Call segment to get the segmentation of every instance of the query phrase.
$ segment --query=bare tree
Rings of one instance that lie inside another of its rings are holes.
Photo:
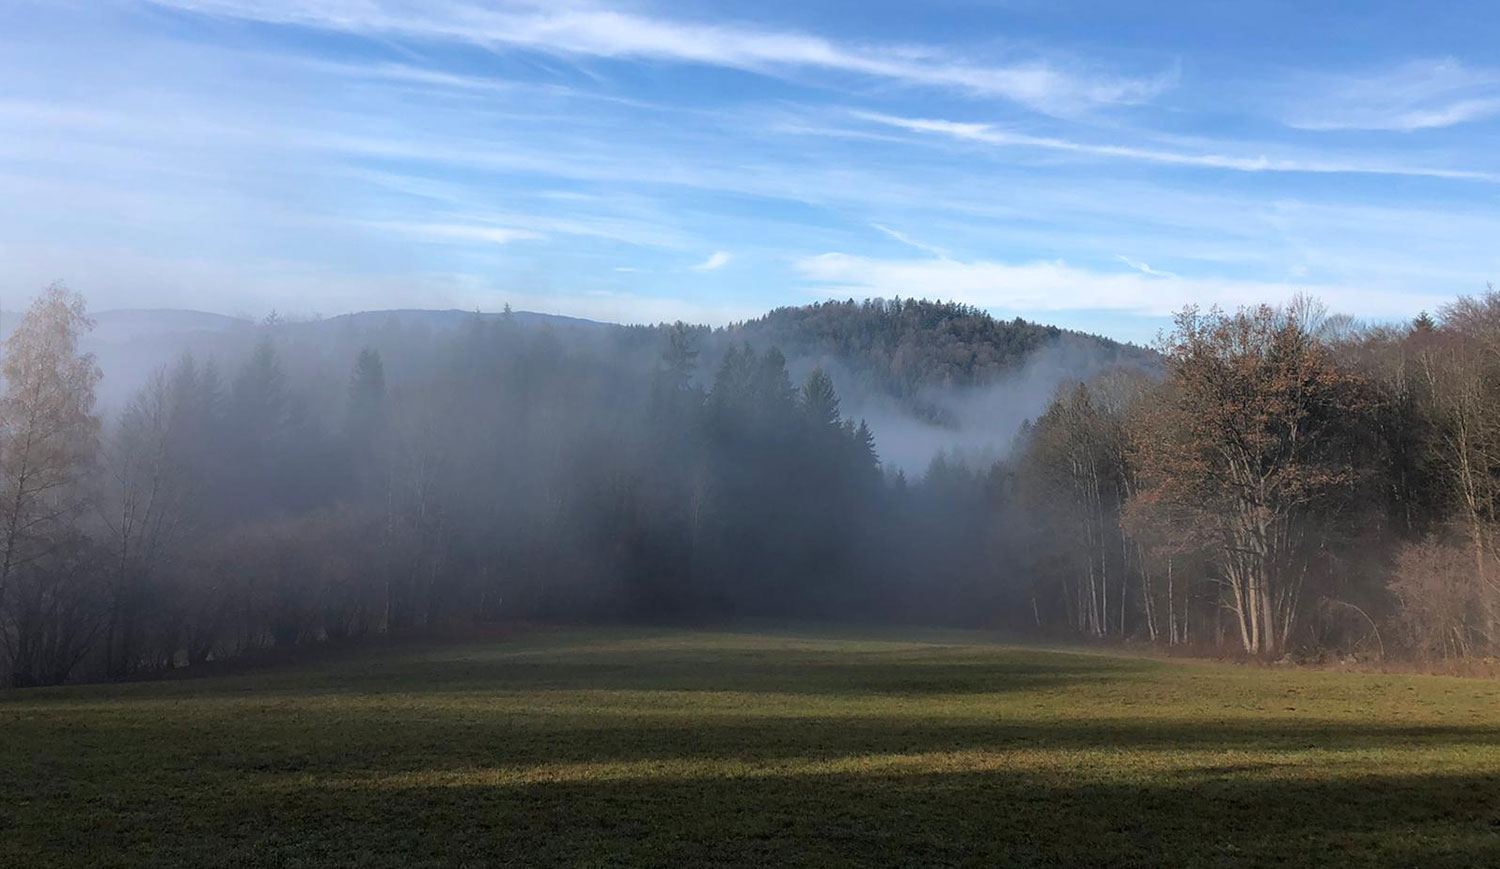
[[[157,371],[129,405],[107,443],[105,491],[99,510],[112,551],[112,586],[104,648],[106,674],[117,677],[128,674],[138,663],[146,597],[150,594],[162,561],[179,541],[186,522],[192,476],[185,453],[185,438],[190,408],[183,406],[188,396],[169,381],[165,371]],[[171,650],[152,656],[170,663]]]

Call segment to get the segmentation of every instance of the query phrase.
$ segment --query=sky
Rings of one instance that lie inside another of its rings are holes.
[[[1233,307],[1312,294],[1336,311],[1375,321],[1407,318],[1500,279],[1500,5],[1490,3],[999,0],[679,0],[0,0],[0,302],[6,309],[55,279],[83,293],[95,309],[173,307],[246,315],[322,316],[386,308],[526,309],[620,322],[732,322],[778,307],[832,298],[931,297],[1145,343],[1184,305]]]

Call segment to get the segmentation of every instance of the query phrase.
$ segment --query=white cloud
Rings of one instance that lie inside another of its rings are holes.
[[[711,271],[719,269],[728,264],[732,258],[730,254],[724,251],[717,251],[712,254],[703,262],[691,268],[696,271]]]
[[[819,289],[834,295],[941,298],[986,308],[1030,313],[1095,310],[1157,316],[1169,315],[1187,305],[1235,307],[1264,302],[1284,302],[1300,294],[1319,297],[1333,309],[1370,317],[1408,317],[1432,301],[1422,295],[1364,287],[1303,283],[1284,283],[1212,277],[1192,278],[1155,271],[1102,271],[1070,265],[1060,259],[1014,264],[993,261],[917,260],[885,260],[828,252],[796,261],[796,268]]]
[[[996,65],[974,64],[932,47],[848,45],[805,33],[739,25],[713,25],[648,17],[591,4],[508,2],[484,4],[462,0],[204,0],[154,0],[157,4],[214,15],[375,36],[470,43],[492,49],[521,48],[565,56],[619,58],[708,64],[762,73],[775,73],[804,69],[837,72],[1010,100],[1044,112],[1067,113],[1097,105],[1138,103],[1150,99],[1172,83],[1175,71],[1147,78],[1079,73],[1042,61]]]
[[[1229,170],[1243,172],[1291,172],[1321,174],[1367,174],[1427,177],[1500,183],[1500,173],[1469,170],[1395,165],[1339,158],[1274,158],[1263,155],[1245,155],[1214,153],[1197,153],[1122,145],[1090,143],[1058,138],[1036,136],[1003,129],[989,124],[896,116],[882,113],[858,111],[850,114],[860,119],[913,132],[939,134],[955,139],[1002,147],[1023,147],[1161,164]]]
[[[1295,86],[1301,96],[1283,118],[1289,126],[1310,130],[1386,130],[1406,132],[1451,126],[1500,114],[1500,70],[1467,68],[1454,59],[1412,61],[1386,72],[1364,76],[1343,76],[1298,82]]]

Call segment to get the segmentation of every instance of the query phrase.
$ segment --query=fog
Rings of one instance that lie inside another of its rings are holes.
[[[1118,354],[1074,340],[1058,340],[1032,353],[1016,371],[1001,375],[995,382],[982,385],[922,389],[915,404],[928,412],[914,415],[910,405],[868,389],[844,393],[844,407],[851,416],[868,420],[885,466],[910,476],[921,476],[939,453],[975,468],[985,468],[1010,456],[1022,426],[1043,414],[1061,387],[1087,381],[1118,364]],[[839,383],[859,384],[861,379],[851,374],[834,380]],[[825,362],[825,369],[838,373],[837,363]]]
[[[913,399],[897,398],[837,357],[824,354],[789,356],[786,367],[793,382],[799,384],[816,368],[832,377],[845,416],[869,423],[884,468],[920,477],[937,454],[958,458],[975,467],[986,467],[1009,455],[1022,424],[1042,414],[1060,386],[1086,380],[1121,362],[1119,352],[1071,334],[1045,345],[990,382],[979,385],[924,386]],[[231,369],[248,358],[267,325],[252,318],[183,310],[126,310],[96,312],[80,347],[95,356],[104,375],[97,388],[98,407],[105,416],[117,415],[154,373],[177,362],[185,354]],[[298,379],[312,384],[337,382],[336,367],[366,346],[376,347],[390,358],[419,358],[429,353],[428,342],[462,327],[475,312],[402,310],[369,312],[308,320],[274,318],[279,342]],[[513,312],[513,321],[526,328],[551,329],[569,344],[596,348],[620,333],[623,327],[531,312]],[[724,349],[741,336],[725,330],[703,331],[694,383],[708,389]],[[654,365],[653,349],[634,353],[629,363],[643,371]],[[7,311],[0,319],[0,336],[7,335],[22,314]],[[1131,367],[1150,366],[1148,358],[1130,361]],[[752,345],[768,350],[771,342],[750,339]],[[502,314],[493,311],[479,317],[493,320]]]
[[[1464,637],[1463,649],[1487,647],[1489,598],[1458,606],[1466,633],[1388,593],[1448,576],[1460,562],[1453,480],[1427,468],[1456,465],[1447,428],[1477,387],[1450,394],[1432,372],[1473,370],[1465,355],[1426,358],[1427,388],[1402,369],[1429,347],[1484,348],[1500,297],[1461,301],[1448,324],[1425,320],[1397,330],[1326,330],[1322,313],[1307,307],[1187,315],[1159,354],[945,303],[907,300],[823,303],[717,329],[682,324],[629,328],[520,312],[389,311],[299,322],[166,311],[106,311],[90,321],[82,296],[53,286],[23,318],[7,315],[1,440],[10,560],[1,569],[6,678],[19,685],[132,675],[359,637],[446,635],[477,623],[532,621],[718,622],[752,617],[911,622],[1211,646],[1278,655],[1292,647],[1360,649],[1378,624],[1416,650],[1434,638]],[[1275,592],[1286,614],[1273,629],[1239,623],[1274,580],[1252,577],[1228,541],[1265,515],[1280,515],[1285,563],[1299,564],[1295,587]],[[1237,468],[1270,468],[1269,477],[1236,489]]]

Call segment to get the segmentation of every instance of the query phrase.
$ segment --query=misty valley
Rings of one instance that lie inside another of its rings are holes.
[[[0,668],[0,869],[500,869],[506,867],[1500,868],[1500,289],[1500,3],[901,0],[0,0]]]
[[[1496,856],[1498,700],[1492,683],[1262,668],[1296,662],[1490,673],[1500,615],[1494,530],[1500,294],[1467,298],[1404,326],[1364,327],[1307,303],[1227,312],[1186,310],[1153,350],[922,300],[819,303],[720,328],[626,327],[517,313],[382,312],[326,321],[232,320],[178,312],[106,312],[99,334],[81,295],[55,284],[9,325],[0,400],[0,625],[7,685],[0,702],[7,752],[7,851],[14,864],[385,864],[518,861],[668,863],[871,861],[888,835],[914,860],[941,863],[1477,863]],[[1259,806],[1260,818],[1228,844],[1205,833],[1223,818],[1190,807],[1220,799]],[[1302,808],[1341,799],[1378,824],[1352,844]],[[908,806],[942,836],[882,827],[882,802],[910,790],[951,794]],[[972,806],[1037,799],[994,835]],[[1246,659],[1258,668],[1142,660],[1147,650]],[[207,828],[191,835],[156,820],[183,813]],[[264,830],[230,832],[239,811],[266,818]],[[1090,828],[1085,838],[1043,833],[1059,821]],[[45,691],[33,686],[108,680],[122,685]],[[1156,806],[1150,822],[1132,815],[1140,791]],[[1427,846],[1384,832],[1427,829]]]
[[[1492,686],[1335,673],[1288,675],[1265,664],[1490,672],[1500,633],[1495,497],[1500,471],[1500,293],[1464,299],[1406,325],[1365,327],[1306,302],[1228,312],[1185,309],[1153,350],[918,299],[819,303],[716,329],[682,324],[630,327],[520,313],[385,312],[321,321],[211,319],[186,312],[105,312],[100,335],[82,296],[56,284],[8,325],[0,402],[0,634],[5,682],[17,688],[112,680],[125,686],[0,694],[11,792],[34,794],[4,813],[18,866],[133,856],[173,865],[250,864],[404,865],[404,857],[580,862],[632,853],[631,862],[823,861],[815,830],[796,826],[792,781],[836,782],[852,805],[875,806],[889,788],[1029,789],[1113,826],[1075,844],[1035,840],[1040,814],[992,841],[955,831],[913,851],[925,859],[1156,863],[1167,846],[1186,863],[1400,861],[1419,852],[1381,835],[1347,848],[1331,840],[1289,856],[1278,842],[1324,829],[1269,810],[1234,850],[1201,842],[1201,819],[1130,832],[1122,769],[1107,763],[1094,784],[1063,784],[1074,752],[1168,741],[1172,754],[1136,760],[1168,817],[1218,789],[1233,800],[1278,801],[1257,770],[1288,767],[1293,805],[1336,793],[1420,827],[1426,811],[1351,793],[1339,762],[1388,776],[1395,792],[1439,787],[1420,770],[1449,764],[1471,800],[1443,816],[1442,847],[1420,853],[1464,866],[1495,855],[1497,696]],[[608,787],[663,787],[643,804],[671,814],[699,781],[745,782],[713,793],[710,812],[625,844]],[[237,789],[226,809],[197,810],[209,851],[128,811],[88,809],[140,774],[168,780],[137,797],[143,814],[188,811],[209,787]],[[406,812],[456,812],[422,827],[454,838],[355,846],[347,837],[392,831],[366,801],[397,786]],[[1130,657],[1151,651],[1247,660],[1247,707],[1202,684],[1209,671]],[[224,840],[222,811],[258,805],[272,832]],[[744,810],[784,818],[780,833],[751,824],[720,840],[716,818]],[[1093,647],[1098,658],[996,645],[997,640]],[[179,748],[195,753],[188,768],[128,766]],[[855,854],[881,840],[861,815],[845,833]],[[500,827],[458,832],[477,806],[509,819]],[[557,840],[525,826],[572,816],[578,826]],[[931,804],[932,823],[975,824],[947,802]],[[1381,718],[1367,718],[1348,692],[1373,692]],[[548,803],[524,821],[508,793]],[[320,822],[315,805],[338,805],[355,820]],[[1219,779],[1197,763],[1240,756]],[[825,755],[834,721],[850,744]],[[1153,691],[1168,699],[1157,711],[1134,708]],[[49,770],[68,770],[64,790],[42,783]],[[46,832],[62,817],[80,841]]]
[[[57,286],[16,323],[5,344],[3,633],[7,682],[21,686],[158,673],[282,649],[413,632],[435,637],[469,624],[545,621],[695,623],[774,617],[999,629],[1053,639],[1109,639],[1265,660],[1466,661],[1494,654],[1500,635],[1493,540],[1497,374],[1489,350],[1500,337],[1500,296],[1471,297],[1404,327],[1361,328],[1308,302],[1229,313],[1186,311],[1154,350],[991,316],[959,305],[909,300],[821,303],[718,329],[690,326],[626,327],[521,314],[395,312],[323,321],[234,321],[182,328],[186,313],[113,313],[115,341],[93,340],[82,297]],[[92,339],[110,367],[141,369],[131,355],[173,356],[122,386],[84,350]]]

